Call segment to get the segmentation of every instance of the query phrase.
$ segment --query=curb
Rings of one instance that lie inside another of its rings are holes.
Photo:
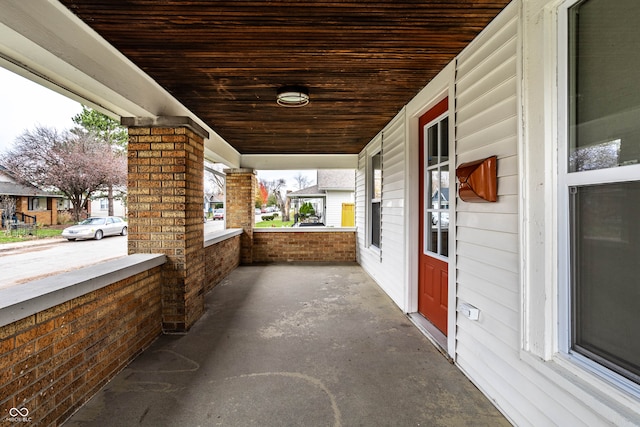
[[[66,239],[54,237],[52,238],[47,238],[34,240],[30,241],[0,244],[0,253],[23,248],[51,245],[59,243],[63,243]]]

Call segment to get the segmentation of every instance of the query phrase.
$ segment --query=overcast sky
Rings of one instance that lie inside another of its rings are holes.
[[[0,67],[0,152],[4,152],[12,146],[16,138],[27,130],[32,131],[37,125],[54,128],[61,131],[73,128],[72,117],[81,112],[82,108],[80,104],[26,79]]]

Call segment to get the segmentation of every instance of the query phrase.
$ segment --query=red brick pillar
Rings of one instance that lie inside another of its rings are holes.
[[[162,323],[165,332],[186,332],[204,312],[204,251],[203,208],[204,140],[209,134],[191,120],[184,117],[162,117],[157,119],[135,118],[122,118],[122,124],[129,127],[128,164],[128,218],[129,224],[128,253],[164,253],[169,259],[163,270],[162,310]]]
[[[224,171],[226,175],[226,220],[228,228],[242,228],[244,231],[241,237],[241,264],[251,264],[253,256],[253,230],[255,223],[255,199],[257,188],[257,178],[254,169],[241,169],[227,169]]]

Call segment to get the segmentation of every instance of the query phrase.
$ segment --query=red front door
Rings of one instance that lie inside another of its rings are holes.
[[[418,311],[443,333],[447,335],[448,273],[449,198],[454,196],[449,194],[449,185],[448,104],[446,97],[420,118],[420,214],[419,233],[420,231],[418,286]]]

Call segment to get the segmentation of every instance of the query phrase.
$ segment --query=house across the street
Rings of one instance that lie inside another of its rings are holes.
[[[303,203],[311,203],[315,211],[313,224],[331,227],[354,226],[355,171],[350,169],[318,169],[317,174],[317,184],[297,191],[288,193],[287,197],[289,198],[296,214],[299,214],[299,210]]]
[[[7,215],[2,214],[2,226],[4,227],[7,220],[18,223],[50,225],[57,223],[58,203],[62,196],[45,191],[33,186],[25,185],[18,182],[7,169],[0,165],[0,196],[8,196],[15,201],[15,213],[8,218]]]

